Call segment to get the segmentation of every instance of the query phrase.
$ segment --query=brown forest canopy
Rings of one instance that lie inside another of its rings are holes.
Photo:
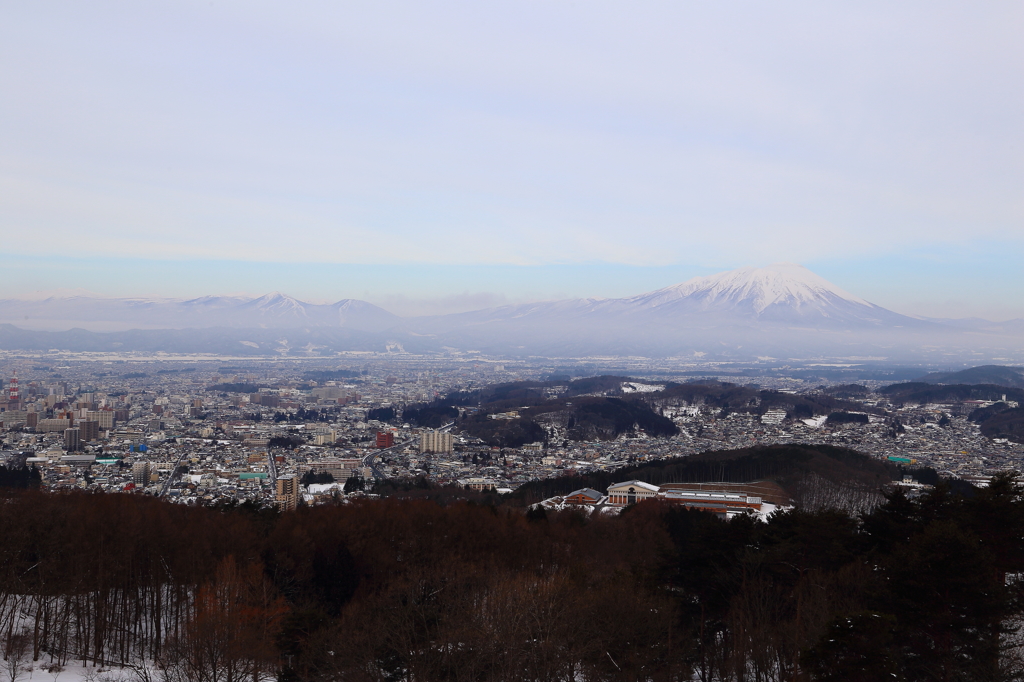
[[[9,634],[20,612],[31,655],[45,663],[80,659],[115,665],[157,660],[170,680],[206,680],[215,668],[222,679],[361,680],[712,680],[864,679],[863,671],[892,671],[888,679],[1008,679],[1015,666],[1004,626],[1022,615],[1018,575],[1024,572],[1024,505],[1017,482],[1006,476],[966,499],[941,486],[917,501],[893,494],[883,506],[857,519],[842,511],[790,511],[762,523],[742,516],[727,522],[712,515],[649,501],[617,516],[590,518],[575,512],[525,514],[522,509],[469,503],[389,499],[279,513],[247,505],[198,508],[174,505],[143,496],[9,492],[0,505],[0,623]]]

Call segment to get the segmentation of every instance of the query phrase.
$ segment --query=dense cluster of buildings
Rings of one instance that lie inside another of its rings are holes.
[[[0,415],[3,456],[8,464],[37,466],[46,485],[153,494],[181,502],[274,501],[286,506],[364,492],[373,479],[419,478],[479,490],[511,491],[524,482],[566,474],[614,470],[626,464],[715,450],[779,443],[822,443],[847,446],[872,455],[932,467],[949,476],[975,477],[1021,467],[1022,445],[986,438],[966,417],[968,405],[890,405],[876,393],[861,400],[866,408],[884,408],[887,417],[868,415],[863,423],[828,424],[823,418],[793,419],[782,409],[759,414],[678,403],[663,410],[681,430],[674,438],[649,438],[642,432],[613,441],[569,442],[557,437],[515,448],[498,448],[460,432],[455,422],[425,429],[401,421],[403,406],[427,402],[446,393],[495,383],[543,376],[551,367],[491,362],[475,357],[436,359],[353,356],[342,369],[300,361],[238,362],[205,358],[103,358],[74,356],[7,358],[0,366],[4,378]],[[818,389],[795,380],[775,379],[776,387],[800,393]],[[608,490],[603,505],[628,503],[630,492]],[[666,488],[656,494],[685,503],[693,496]],[[503,420],[519,417],[508,411],[490,416]]]

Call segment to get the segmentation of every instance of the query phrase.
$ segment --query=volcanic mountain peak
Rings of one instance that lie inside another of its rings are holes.
[[[292,297],[276,291],[251,300],[239,307],[250,308],[262,315],[272,317],[305,318],[309,317],[308,304]]]
[[[806,304],[832,303],[841,301],[870,307],[874,305],[839,288],[801,265],[789,263],[778,263],[762,268],[746,267],[705,277],[697,277],[682,283],[628,299],[631,303],[646,307],[653,307],[685,298],[701,300],[705,307],[746,305],[759,314],[770,306],[778,305],[802,306]]]

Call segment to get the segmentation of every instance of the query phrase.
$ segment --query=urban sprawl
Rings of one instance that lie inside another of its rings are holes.
[[[1024,446],[1006,440],[986,438],[966,416],[989,403],[976,401],[942,404],[893,404],[871,386],[855,400],[864,408],[860,419],[834,421],[826,415],[800,416],[783,408],[731,410],[682,399],[657,406],[680,430],[672,437],[652,437],[640,430],[609,440],[573,441],[549,428],[543,440],[505,448],[462,432],[458,419],[482,409],[472,405],[458,407],[459,417],[431,429],[402,421],[403,410],[450,394],[502,383],[540,379],[550,374],[552,367],[524,361],[493,361],[471,355],[438,359],[355,353],[342,362],[262,361],[196,357],[93,357],[86,354],[42,354],[36,357],[8,357],[0,367],[4,374],[0,412],[3,428],[3,460],[8,467],[35,467],[47,489],[73,488],[158,496],[186,505],[248,500],[287,507],[370,495],[375,483],[385,479],[425,480],[438,484],[506,494],[525,482],[568,474],[616,469],[630,463],[685,456],[704,451],[790,443],[838,445],[908,465],[931,467],[946,476],[978,480],[1004,470],[1019,470]],[[648,495],[685,497],[686,491],[659,490],[640,481],[624,481],[627,486],[605,491],[584,490],[567,502],[621,506]],[[758,380],[759,387],[797,396],[828,390],[822,382],[770,377]],[[605,393],[657,395],[668,381],[647,372],[644,379],[627,381]],[[515,419],[515,409],[486,415],[492,419]],[[726,379],[708,368],[708,380]]]

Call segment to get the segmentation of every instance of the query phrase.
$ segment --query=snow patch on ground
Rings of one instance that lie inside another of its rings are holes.
[[[29,661],[18,677],[16,682],[142,682],[147,676],[147,671],[141,670],[137,671],[113,666],[104,666],[84,665],[79,661],[70,661],[59,670],[54,669],[45,654],[37,661]],[[149,679],[154,680],[159,678],[160,671],[151,665],[147,665]]]
[[[659,392],[664,390],[665,386],[663,385],[658,385],[644,384],[629,382],[623,382],[621,385],[621,390],[625,393],[640,393]]]
[[[315,495],[328,493],[333,490],[337,490],[343,493],[343,489],[341,485],[337,483],[330,483],[328,484],[311,484],[307,486],[308,493]]]

